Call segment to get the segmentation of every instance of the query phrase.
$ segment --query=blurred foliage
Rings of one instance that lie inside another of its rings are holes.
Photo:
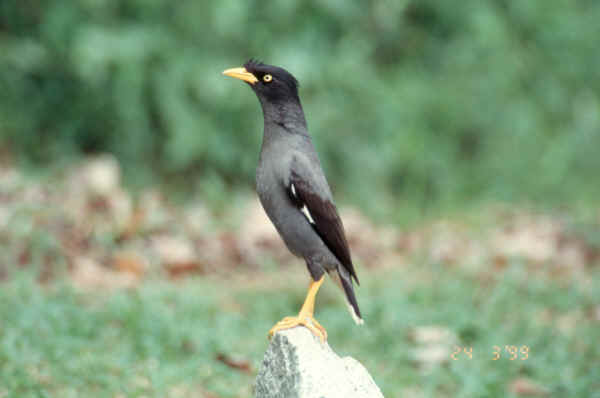
[[[600,169],[600,53],[596,50],[600,31],[600,3],[592,0],[563,1],[470,0],[459,3],[428,0],[369,2],[325,1],[253,1],[83,0],[73,1],[5,0],[0,3],[0,143],[20,160],[44,166],[85,153],[112,151],[122,162],[131,182],[143,177],[209,185],[213,191],[252,184],[261,139],[262,119],[257,100],[248,88],[219,74],[223,69],[239,65],[252,56],[287,68],[302,81],[301,94],[309,125],[335,191],[373,211],[393,208],[400,201],[424,209],[444,203],[470,203],[481,200],[530,200],[558,204],[594,200],[600,193],[596,172]]]

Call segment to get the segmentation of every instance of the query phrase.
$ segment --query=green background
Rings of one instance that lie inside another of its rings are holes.
[[[286,68],[299,79],[301,96],[309,126],[344,220],[362,284],[357,294],[366,322],[360,329],[352,324],[339,291],[328,282],[319,293],[316,316],[328,330],[331,347],[341,355],[353,356],[364,364],[387,397],[600,397],[600,215],[598,211],[600,156],[600,2],[596,0],[203,1],[197,0],[0,0],[0,398],[77,397],[189,397],[210,398],[249,397],[267,344],[266,331],[283,316],[294,314],[303,302],[308,275],[301,261],[292,260],[251,200],[262,132],[262,117],[256,96],[242,82],[220,75],[224,69],[239,66],[252,57]],[[531,354],[527,360],[490,360],[493,346],[529,346]],[[159,254],[161,238],[193,253],[182,260]],[[448,360],[454,345],[473,347],[474,359]],[[235,369],[218,358],[238,359],[247,369]],[[418,342],[432,328],[438,341]],[[442,348],[442,358],[427,349]]]
[[[21,163],[46,167],[67,162],[83,153],[111,151],[122,161],[131,187],[163,180],[212,193],[251,187],[262,133],[262,118],[257,100],[246,86],[220,75],[223,69],[240,65],[251,57],[288,68],[301,82],[300,92],[311,131],[336,194],[383,218],[441,206],[487,201],[532,201],[573,206],[591,201],[600,194],[596,178],[600,165],[600,53],[598,49],[600,5],[597,1],[510,1],[506,0],[349,2],[345,1],[221,1],[115,0],[37,1],[3,1],[0,7],[0,141]]]

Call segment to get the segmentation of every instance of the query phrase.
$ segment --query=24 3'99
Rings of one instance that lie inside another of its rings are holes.
[[[486,353],[490,359],[495,361],[504,358],[512,361],[517,360],[528,360],[530,353],[530,349],[526,344],[519,347],[514,345],[505,345],[504,348],[497,346],[493,346],[491,352]],[[452,360],[467,359],[473,359],[474,354],[473,347],[461,346],[454,346],[454,350],[450,356]]]

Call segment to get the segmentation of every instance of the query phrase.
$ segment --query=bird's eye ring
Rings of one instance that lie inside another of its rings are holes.
[[[272,81],[272,76],[273,75],[267,74],[263,76],[263,81],[267,83]]]

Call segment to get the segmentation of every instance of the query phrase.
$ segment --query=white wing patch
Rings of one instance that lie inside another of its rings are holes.
[[[314,220],[311,215],[306,205],[303,205],[300,209],[300,210],[306,218],[311,224],[315,224]],[[294,184],[290,184],[290,189],[292,194],[296,199],[297,197],[296,190]]]
[[[315,223],[306,205],[305,205],[300,209],[303,214],[304,214],[307,219],[311,224],[315,224]]]

